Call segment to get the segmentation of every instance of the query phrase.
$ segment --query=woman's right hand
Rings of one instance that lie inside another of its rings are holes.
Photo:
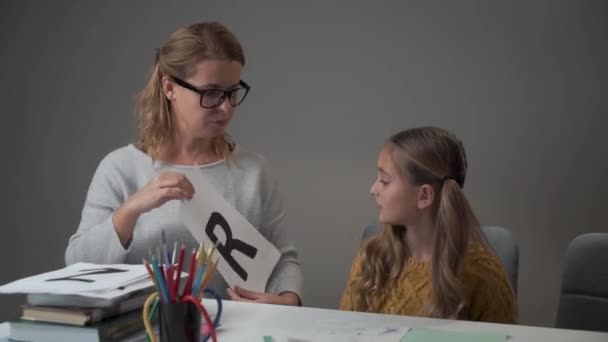
[[[128,248],[131,241],[135,225],[139,216],[151,210],[159,207],[171,200],[182,199],[191,199],[195,191],[193,185],[184,174],[176,172],[166,171],[158,174],[141,189],[130,197],[127,200],[115,213],[112,219],[115,229],[124,248]]]
[[[138,216],[151,210],[159,207],[171,200],[191,199],[195,191],[193,185],[184,174],[176,172],[166,171],[158,174],[141,189],[130,197],[124,205],[129,208],[132,212],[138,215]]]

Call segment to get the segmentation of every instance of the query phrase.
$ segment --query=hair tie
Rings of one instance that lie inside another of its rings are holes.
[[[452,177],[448,175],[449,176],[444,176],[442,179],[442,183],[445,183],[446,181],[451,179],[452,180],[456,182],[456,180]]]
[[[155,58],[155,62],[158,63],[160,56],[160,49],[158,48],[154,49],[156,50]]]

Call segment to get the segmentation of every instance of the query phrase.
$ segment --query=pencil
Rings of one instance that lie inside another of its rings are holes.
[[[183,265],[184,255],[185,251],[185,247],[182,243],[180,250],[179,258],[177,266],[177,272],[175,276],[175,285],[173,291],[174,289],[174,297],[179,303],[179,298],[177,298],[178,294],[179,287]]]
[[[158,284],[155,277],[153,272],[148,261],[144,258],[142,258],[143,263],[150,277],[154,284],[158,291]]]
[[[195,276],[196,256],[196,250],[194,247],[191,254],[191,258],[189,268],[189,272],[188,277],[186,282],[186,286],[183,293],[183,296],[191,295],[192,285]]]
[[[214,273],[220,260],[219,256],[216,261],[207,269],[206,269],[204,278],[202,284],[198,289],[199,293],[197,295],[199,298],[202,293],[202,291],[206,288]]]

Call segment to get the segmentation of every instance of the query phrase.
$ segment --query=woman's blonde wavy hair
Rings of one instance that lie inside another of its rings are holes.
[[[441,318],[458,319],[466,319],[467,294],[459,275],[461,261],[471,243],[477,243],[487,247],[480,225],[462,190],[466,178],[467,162],[465,152],[461,141],[448,131],[440,128],[432,127],[421,127],[400,132],[389,138],[386,143],[391,147],[393,161],[402,179],[414,185],[431,184],[438,195],[434,204],[435,220],[433,250],[430,263],[431,297],[424,310],[424,316]],[[408,227],[385,225],[381,231],[364,243],[360,256],[362,268],[360,276],[352,281],[354,309],[358,311],[377,311],[392,286],[403,275],[410,252],[405,237]]]
[[[135,146],[153,156],[157,156],[159,152],[173,142],[174,134],[173,115],[170,104],[162,89],[162,80],[164,76],[186,79],[193,75],[197,66],[201,61],[209,59],[218,59],[239,62],[243,67],[245,63],[244,53],[241,45],[235,36],[224,26],[216,22],[194,24],[180,29],[171,34],[168,40],[157,52],[146,86],[137,96],[136,107],[138,126]],[[225,135],[216,139],[212,142],[212,148],[217,155],[225,157],[230,153],[232,143],[229,137]]]

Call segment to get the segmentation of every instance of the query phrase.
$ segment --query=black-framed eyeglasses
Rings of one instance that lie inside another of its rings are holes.
[[[189,83],[179,78],[172,76],[172,77],[177,84],[200,95],[200,103],[201,107],[209,109],[210,108],[214,108],[222,104],[225,99],[227,98],[232,106],[235,107],[241,104],[245,99],[251,88],[247,83],[242,80],[239,81],[239,86],[229,90],[225,90],[216,88],[200,89]]]

